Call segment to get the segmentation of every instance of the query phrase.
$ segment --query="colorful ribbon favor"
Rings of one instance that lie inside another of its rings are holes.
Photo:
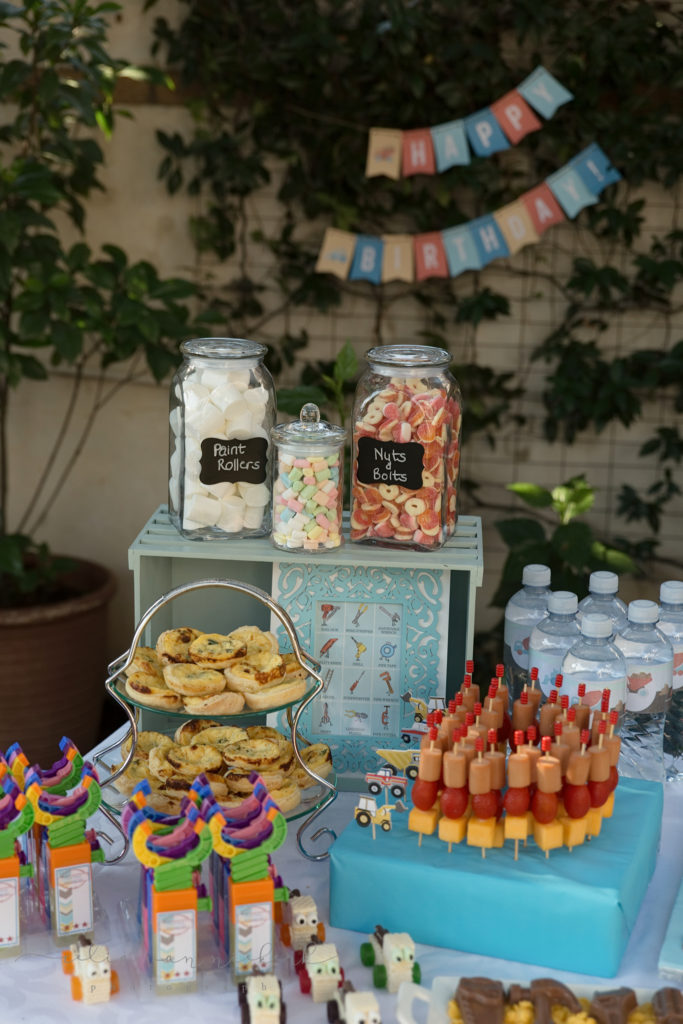
[[[457,226],[416,235],[384,235],[380,237],[358,234],[333,228],[326,230],[315,268],[317,273],[330,273],[341,279],[364,280],[374,284],[392,281],[421,281],[431,277],[453,278],[466,271],[480,269],[494,260],[513,255],[525,246],[539,241],[542,234],[554,225],[577,216],[582,209],[597,202],[597,197],[608,186],[620,180],[621,176],[597,143],[593,143],[539,185],[523,194],[515,201],[491,213]]]

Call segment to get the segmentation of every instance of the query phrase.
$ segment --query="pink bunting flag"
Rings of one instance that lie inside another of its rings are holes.
[[[541,129],[542,125],[530,107],[516,89],[511,91],[491,105],[491,109],[510,143],[515,145],[523,138],[530,133]]]
[[[403,131],[403,155],[402,172],[404,177],[419,174],[426,174],[431,175],[435,174],[435,161],[432,137],[429,128]]]
[[[416,278],[420,281],[432,277],[448,278],[449,274],[448,263],[440,232],[430,232],[414,236],[415,254]]]
[[[547,184],[543,183],[523,194],[520,199],[526,207],[536,230],[539,235],[543,234],[550,227],[567,219]]]

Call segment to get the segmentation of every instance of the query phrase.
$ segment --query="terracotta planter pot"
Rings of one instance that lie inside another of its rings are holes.
[[[107,569],[91,562],[77,561],[77,567],[67,575],[79,596],[49,604],[19,609],[0,609],[0,750],[4,751],[13,741],[20,743],[30,762],[47,767],[61,756],[58,744],[63,735],[68,735],[83,753],[96,744],[105,694],[104,684],[107,674],[106,636],[107,606],[115,590],[114,578]]]

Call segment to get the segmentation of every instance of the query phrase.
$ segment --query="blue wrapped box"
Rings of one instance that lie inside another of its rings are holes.
[[[330,872],[330,918],[332,926],[369,933],[379,923],[393,931],[408,931],[416,942],[603,977],[615,976],[655,866],[661,828],[663,793],[661,784],[622,778],[616,791],[613,816],[603,821],[600,835],[570,852],[562,847],[546,856],[530,839],[514,861],[514,843],[488,851],[484,860],[479,849],[462,843],[451,849],[435,835],[425,836],[419,848],[417,834],[408,830],[408,814],[393,813],[392,832],[378,830],[373,842],[371,828],[360,828],[353,820],[332,846]],[[544,915],[552,920],[551,934],[543,924]]]

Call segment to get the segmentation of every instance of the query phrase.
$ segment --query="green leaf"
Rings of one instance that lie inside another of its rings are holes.
[[[513,491],[529,505],[533,507],[547,507],[553,504],[553,500],[551,492],[540,486],[532,483],[520,482],[507,485],[507,489]]]
[[[354,379],[358,372],[358,360],[355,351],[347,340],[335,359],[334,368],[334,378],[337,383],[341,383]]]
[[[542,524],[536,520],[528,518],[516,518],[509,520],[496,521],[495,526],[507,546],[511,548],[530,542],[545,542],[545,534]]]
[[[72,324],[59,321],[52,325],[51,332],[52,340],[59,354],[69,363],[73,363],[82,352],[83,344],[83,334],[82,330]]]
[[[15,357],[21,368],[22,375],[27,378],[35,380],[43,381],[48,379],[48,373],[46,368],[43,363],[31,356],[18,355]]]
[[[603,543],[597,540],[593,542],[592,549],[593,557],[610,570],[620,574],[636,572],[637,566],[633,559],[626,553],[620,550],[609,547]]]
[[[279,388],[277,394],[278,411],[298,417],[302,406],[307,403],[313,403],[321,407],[327,403],[328,397],[322,389],[314,386],[301,385],[294,388]]]
[[[578,522],[571,522],[564,525],[560,525],[555,531],[551,539],[552,546],[561,560],[578,570],[584,570],[589,565],[592,552],[593,536],[591,529],[587,524]]]
[[[0,572],[17,576],[21,575],[23,568],[23,553],[26,547],[27,540],[24,536],[15,534],[4,534],[0,536]]]

